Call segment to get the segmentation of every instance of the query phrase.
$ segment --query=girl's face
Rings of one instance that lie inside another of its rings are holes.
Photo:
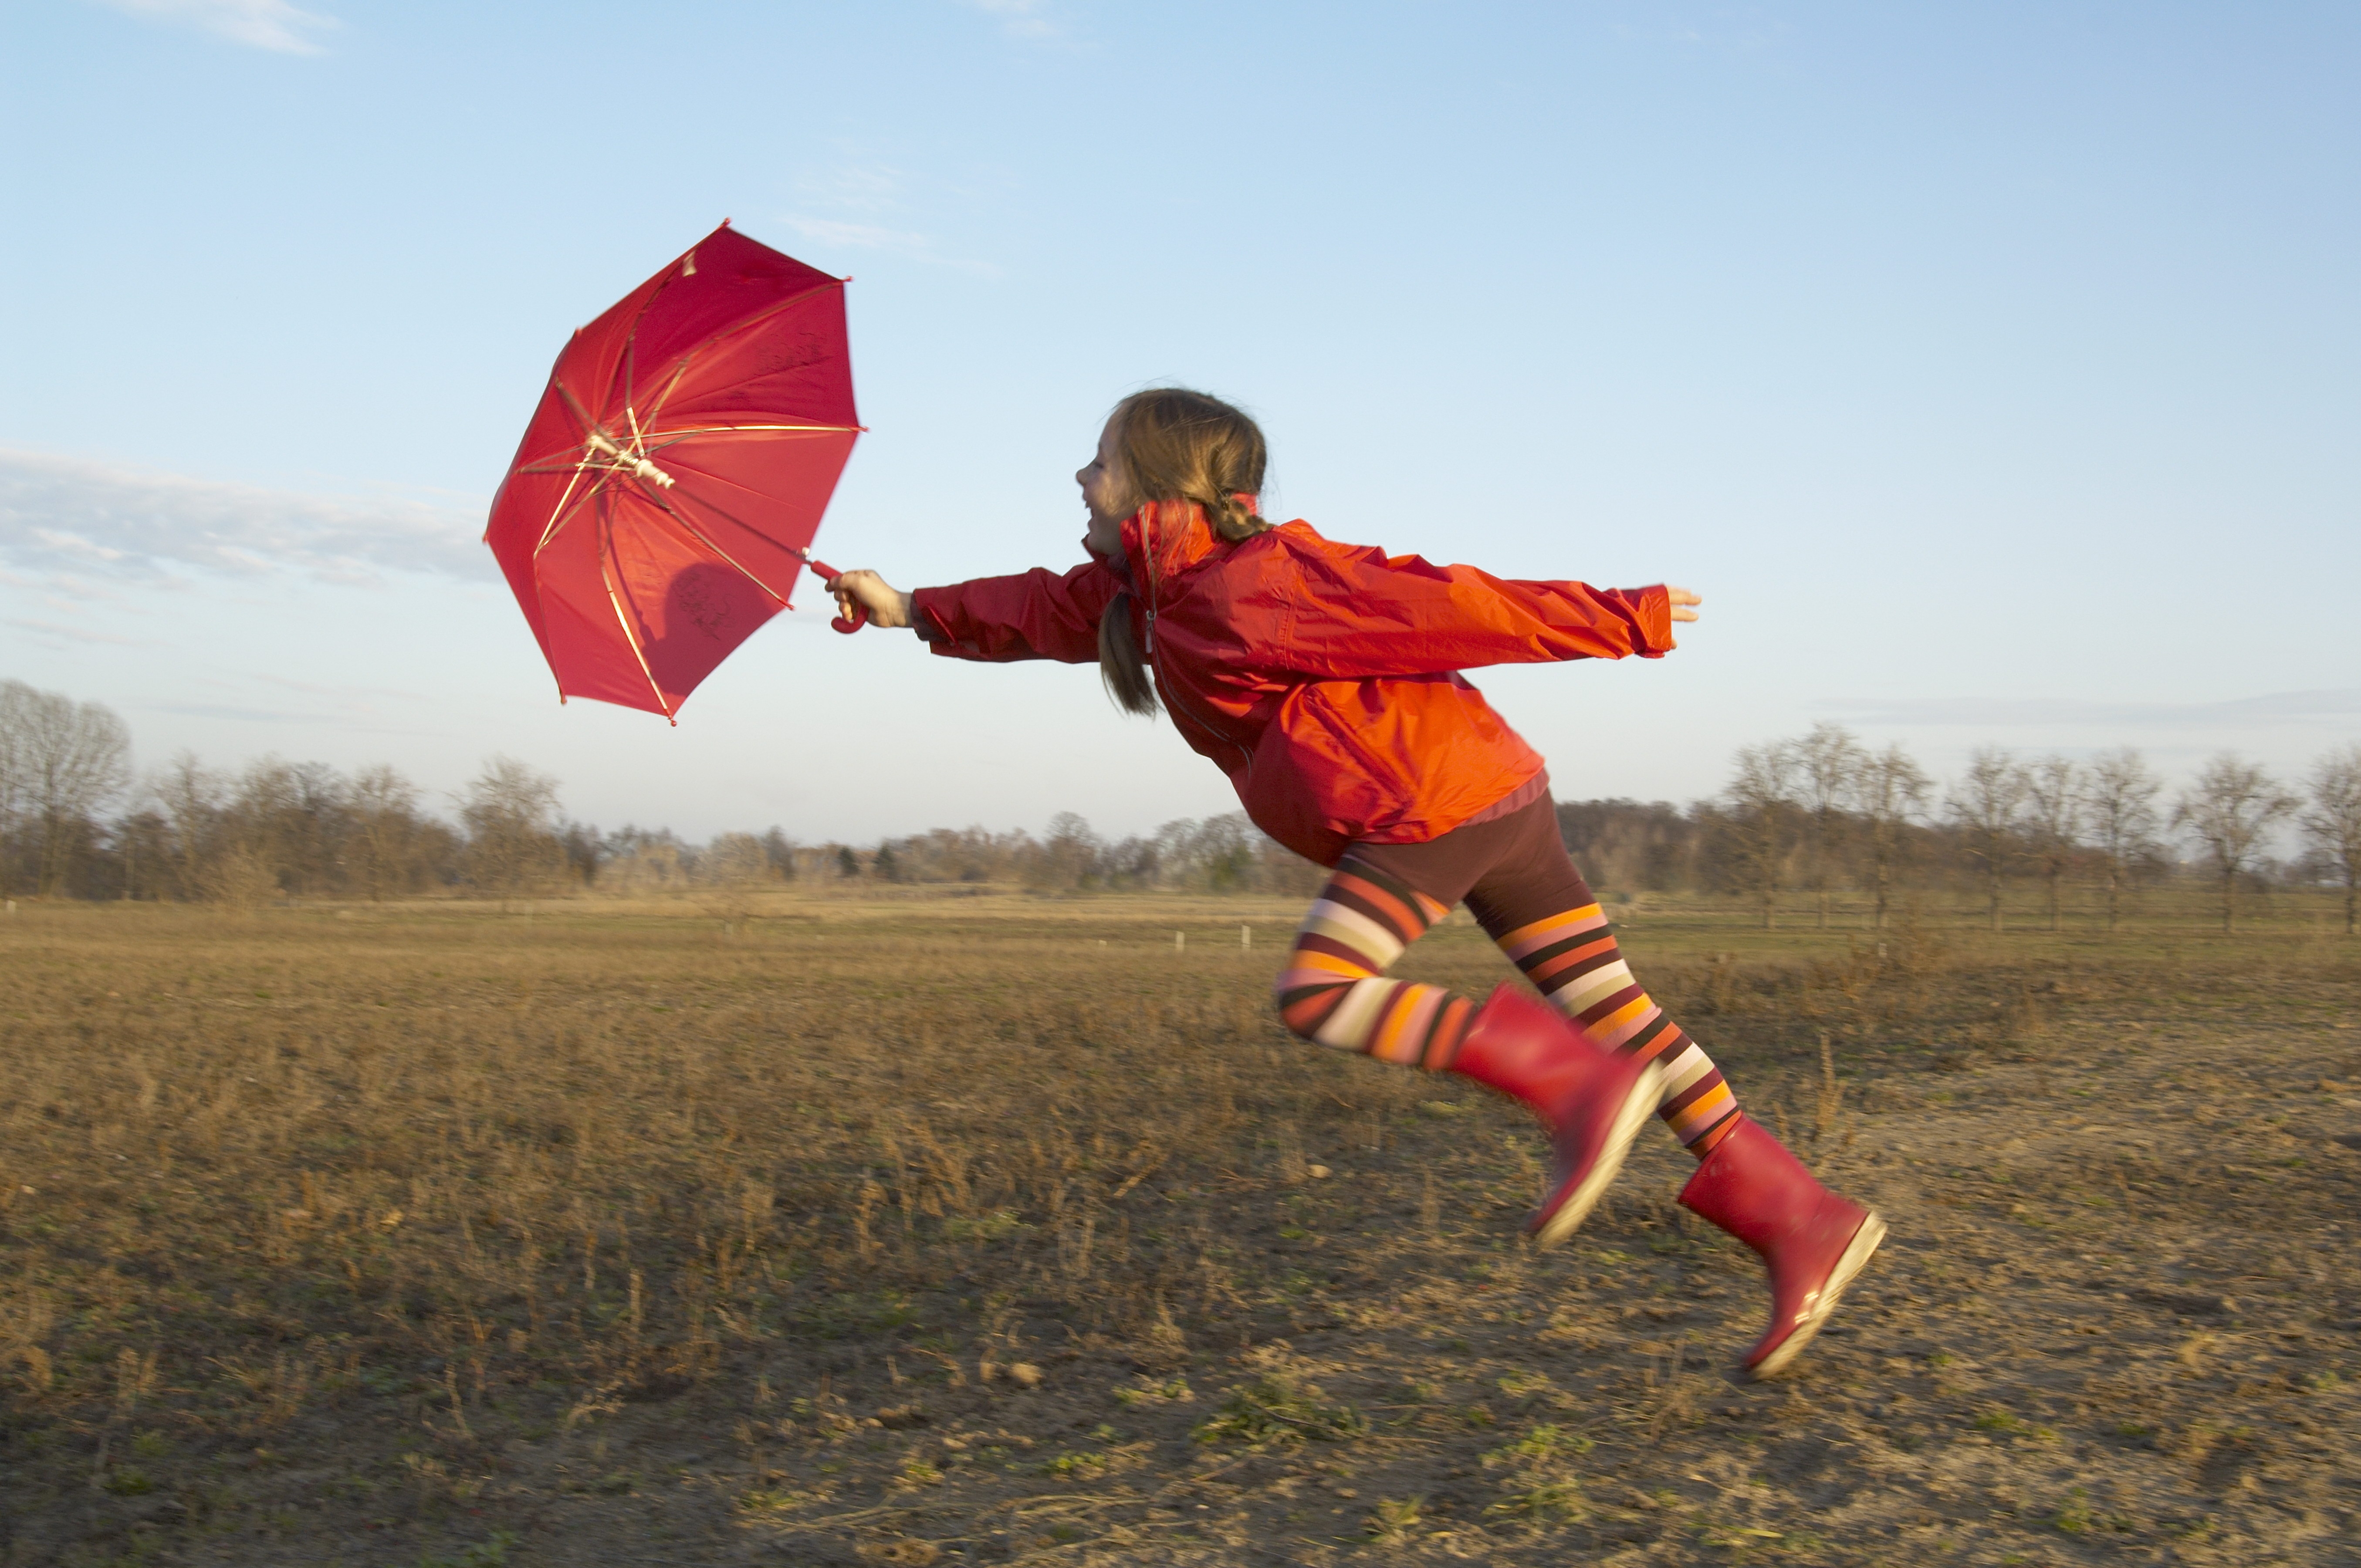
[[[1101,433],[1094,457],[1075,474],[1089,514],[1089,525],[1082,543],[1092,554],[1109,560],[1122,555],[1121,528],[1128,514],[1123,509],[1123,488],[1115,444],[1117,433],[1112,418]]]

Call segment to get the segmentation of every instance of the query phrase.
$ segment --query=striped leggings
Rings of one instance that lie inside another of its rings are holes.
[[[1737,1103],[1716,1065],[1634,981],[1598,902],[1565,853],[1550,797],[1544,792],[1528,805],[1422,844],[1356,844],[1348,850],[1301,927],[1294,949],[1276,985],[1279,1010],[1290,1028],[1302,1037],[1400,1064],[1446,1070],[1477,1004],[1442,987],[1387,979],[1384,973],[1408,947],[1462,899],[1499,946],[1554,1006],[1605,1047],[1657,1059],[1666,1069],[1659,1113],[1691,1153],[1701,1160],[1736,1123]]]

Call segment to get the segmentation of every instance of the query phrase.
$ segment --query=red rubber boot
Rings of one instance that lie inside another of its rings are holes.
[[[1768,1132],[1741,1113],[1732,1130],[1713,1148],[1680,1193],[1678,1201],[1741,1241],[1763,1257],[1769,1269],[1773,1308],[1771,1327],[1745,1357],[1744,1366],[1756,1380],[1775,1376],[1791,1364],[1828,1321],[1842,1294],[1883,1239],[1888,1226],[1878,1215],[1828,1190]]]
[[[1556,1245],[1577,1228],[1620,1170],[1631,1143],[1659,1102],[1662,1070],[1656,1064],[1609,1052],[1547,1005],[1504,982],[1475,1015],[1447,1068],[1525,1103],[1538,1113],[1552,1138],[1555,1158],[1547,1194],[1525,1225],[1543,1247]]]

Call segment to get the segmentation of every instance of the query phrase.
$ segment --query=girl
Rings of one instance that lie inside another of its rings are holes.
[[[1652,1109],[1700,1161],[1679,1201],[1753,1248],[1768,1264],[1773,1321],[1744,1362],[1758,1378],[1784,1370],[1818,1331],[1885,1233],[1881,1218],[1825,1189],[1737,1103],[1715,1064],[1634,982],[1595,898],[1565,853],[1543,763],[1457,672],[1471,665],[1664,653],[1700,598],[1682,589],[1597,590],[1576,582],[1513,581],[1324,540],[1301,521],[1273,526],[1256,513],[1267,457],[1262,433],[1240,410],[1191,390],[1156,389],[1126,398],[1104,424],[1094,458],[1076,475],[1089,516],[1085,565],[900,593],[871,571],[846,572],[829,586],[848,617],[858,604],[881,626],[912,628],[938,654],[976,661],[1095,661],[1117,705],[1144,716],[1162,706],[1185,740],[1227,773],[1250,818],[1274,839],[1333,870],[1276,984],[1279,1014],[1298,1036],[1403,1065],[1463,1074],[1530,1105],[1551,1136],[1554,1171],[1529,1226],[1544,1247],[1571,1234],[1607,1188]],[[1383,978],[1407,946],[1462,900],[1550,1006],[1504,983],[1481,1005],[1441,988]]]

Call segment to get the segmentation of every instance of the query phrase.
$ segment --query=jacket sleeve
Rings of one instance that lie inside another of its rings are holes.
[[[1122,590],[1121,582],[1108,567],[1094,560],[1060,574],[1041,567],[1014,576],[981,578],[945,587],[917,589],[913,595],[913,612],[934,653],[973,661],[1004,663],[1043,658],[1079,664],[1098,661],[1097,632],[1102,612]]]
[[[1466,565],[1436,566],[1417,556],[1389,557],[1372,547],[1298,558],[1297,596],[1281,657],[1290,668],[1318,678],[1349,679],[1444,673],[1501,663],[1552,662],[1581,658],[1661,657],[1673,644],[1668,591],[1661,585],[1636,589],[1598,589],[1578,582],[1506,580]]]

